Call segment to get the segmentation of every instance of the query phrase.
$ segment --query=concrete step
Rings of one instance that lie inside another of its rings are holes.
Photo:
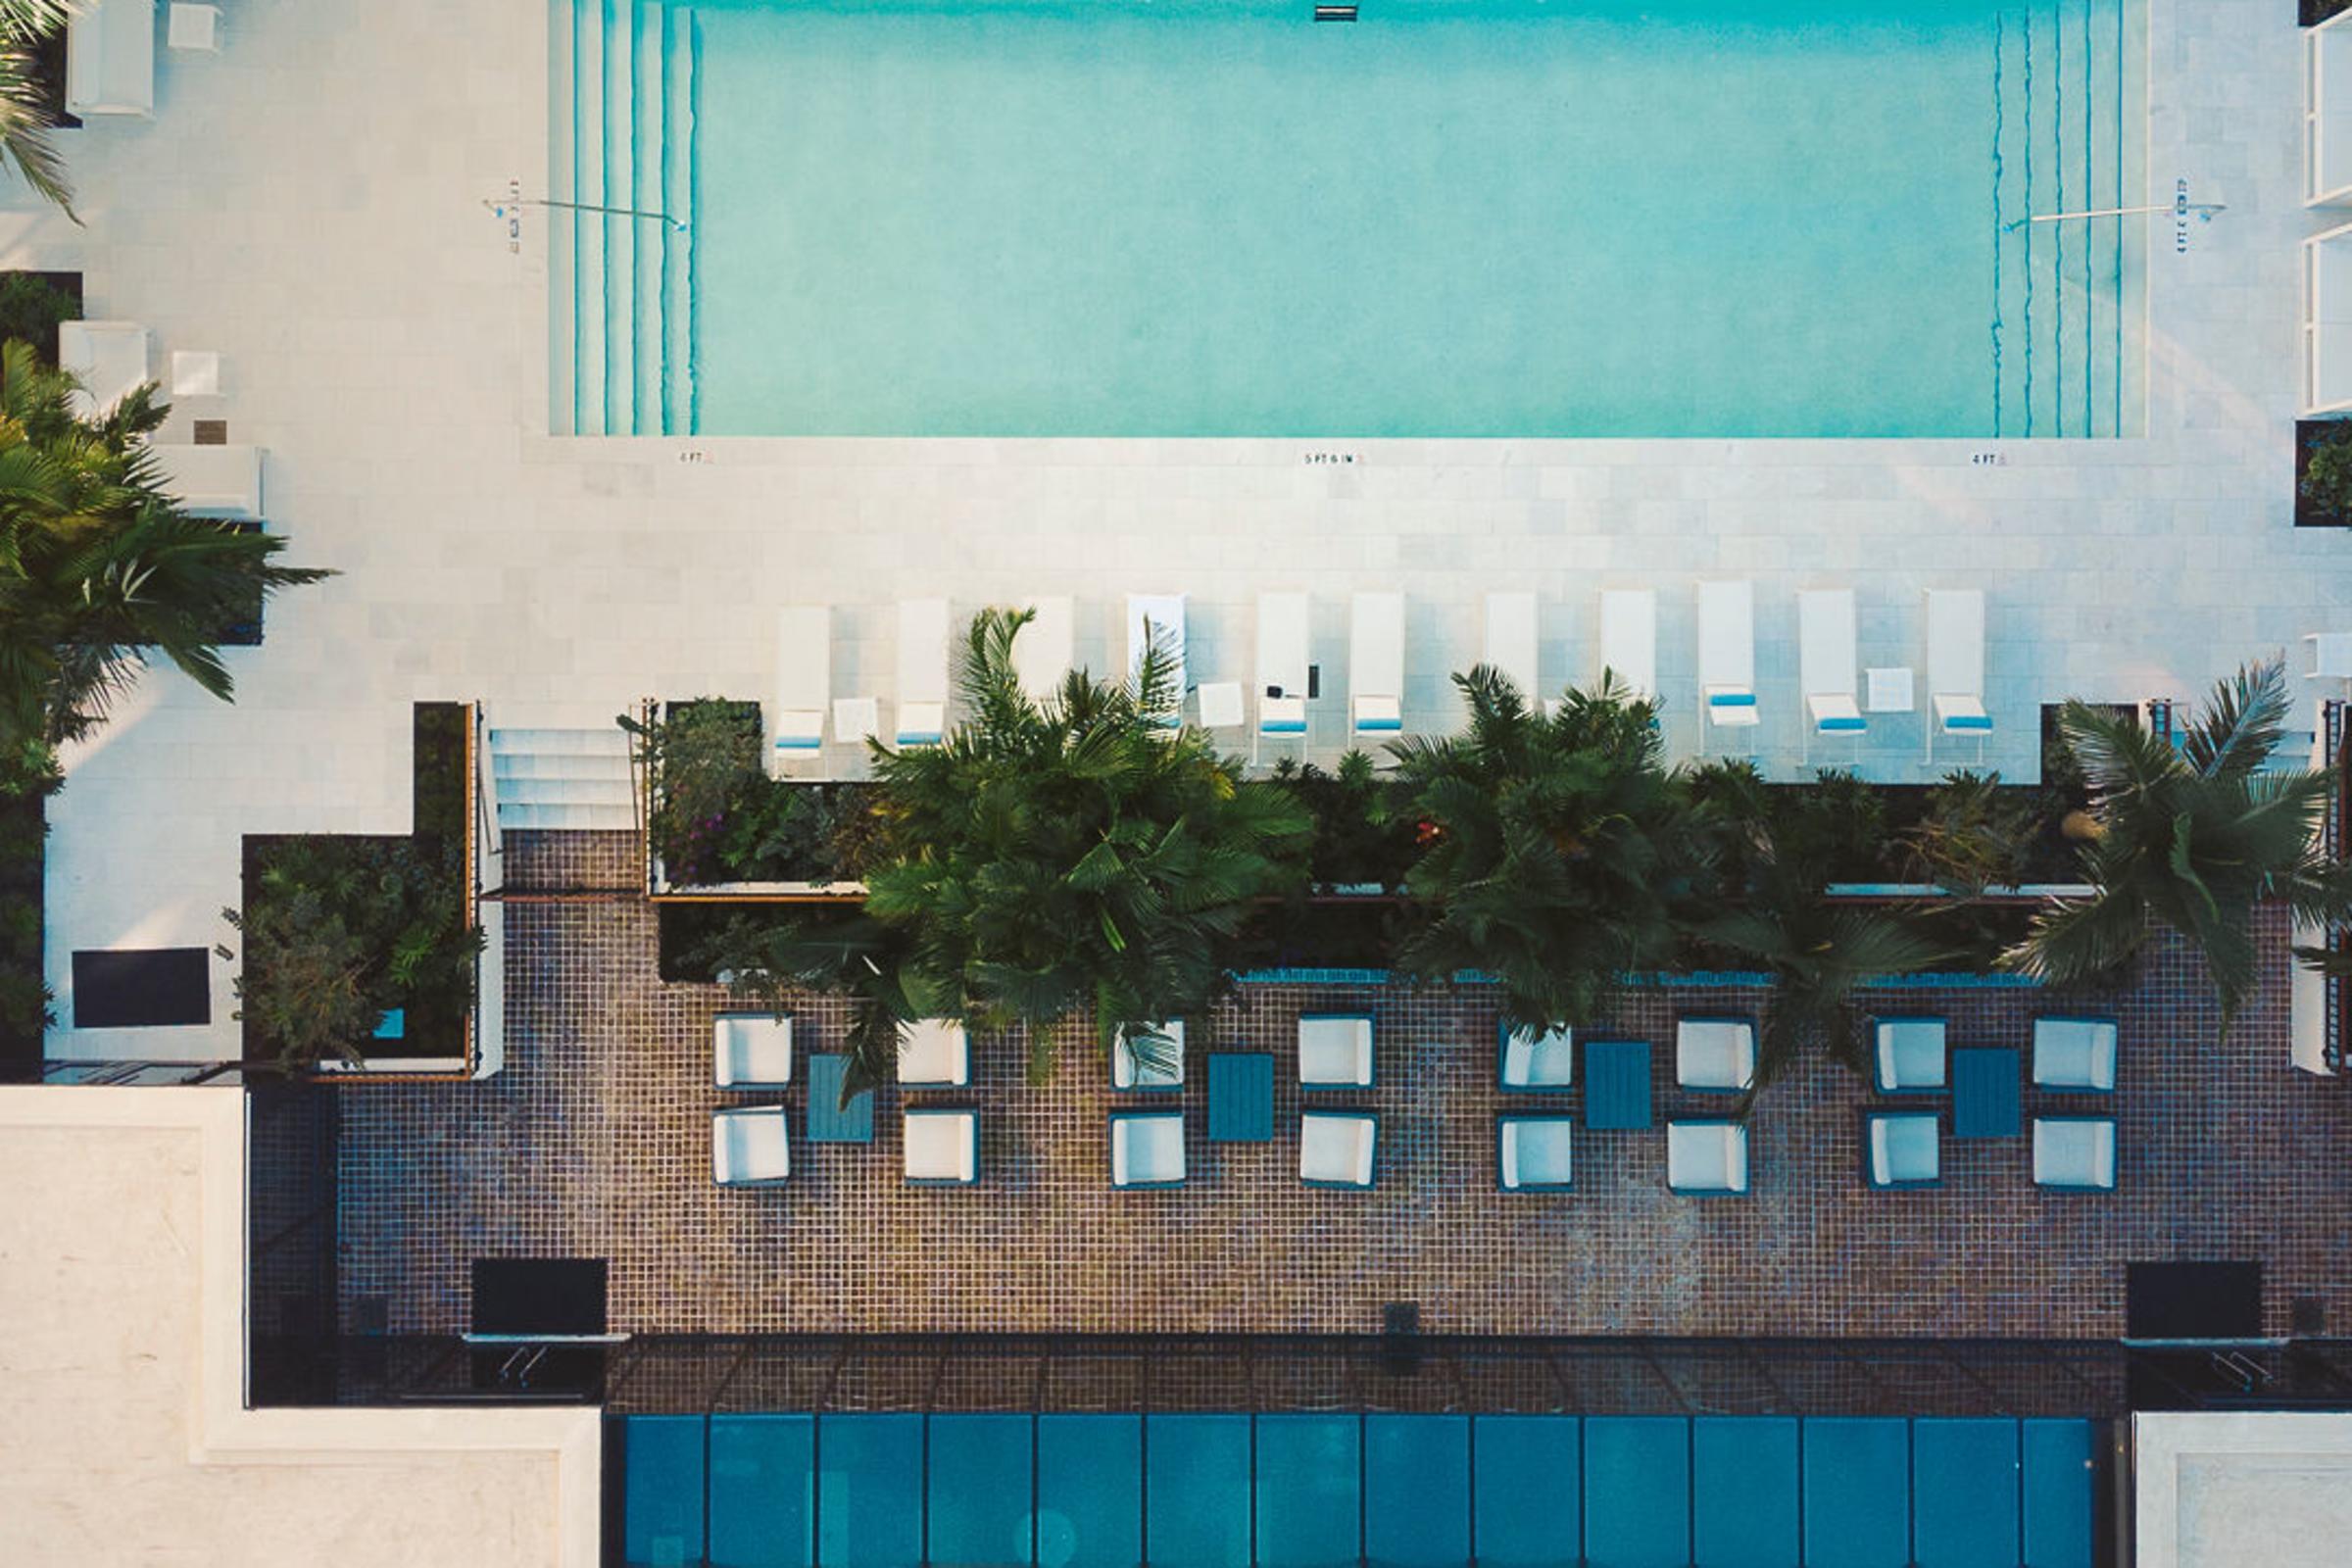
[[[493,750],[493,770],[503,789],[533,779],[576,778],[628,781],[632,774],[627,753],[566,752],[536,751],[522,752]]]
[[[502,830],[631,831],[636,825],[634,814],[628,808],[575,804],[553,804],[537,805],[501,803],[498,811],[498,820]]]
[[[599,729],[491,728],[488,741],[493,755],[547,755],[619,757],[625,760],[630,752],[630,738],[615,726]]]
[[[630,782],[627,778],[541,777],[499,780],[498,804],[531,805],[560,804],[630,806],[635,798]]]

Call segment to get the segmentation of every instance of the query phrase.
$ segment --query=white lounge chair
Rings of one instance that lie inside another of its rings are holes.
[[[1374,1081],[1374,1019],[1365,1013],[1304,1013],[1298,1020],[1298,1052],[1299,1084],[1309,1090],[1370,1087]]]
[[[1297,592],[1266,592],[1257,597],[1256,693],[1258,740],[1304,741],[1310,660],[1308,595]]]
[[[151,333],[143,324],[119,320],[69,320],[58,324],[59,367],[81,383],[69,397],[70,408],[79,416],[90,417],[110,413],[125,394],[150,381]],[[72,25],[78,28],[84,19],[78,17]]]
[[[2033,1081],[2036,1087],[2104,1093],[2114,1090],[2117,1081],[2118,1026],[2113,1018],[2045,1016],[2034,1019],[2033,1057]]]
[[[1653,589],[1604,590],[1600,596],[1599,638],[1601,667],[1639,699],[1654,699],[1658,692],[1656,672],[1656,598]]]
[[[157,468],[163,489],[190,515],[260,521],[264,517],[263,449],[248,445],[203,445],[152,442],[146,447]]]
[[[1391,736],[1401,732],[1401,708],[1405,659],[1402,594],[1397,592],[1356,593],[1351,606],[1349,683],[1352,733],[1356,736]]]
[[[1173,1071],[1169,1071],[1139,1059],[1129,1044],[1129,1031],[1122,1028],[1112,1050],[1112,1080],[1114,1088],[1120,1090],[1155,1090],[1181,1088],[1184,1082],[1185,1024],[1181,1018],[1149,1026],[1149,1032],[1164,1037],[1167,1042],[1165,1051],[1174,1057]]]
[[[1977,590],[1929,590],[1926,595],[1927,646],[1925,662],[1933,715],[1926,748],[1932,761],[1936,733],[1982,739],[1993,729],[1984,704],[1984,594]]]
[[[2034,1183],[2046,1188],[2080,1191],[2113,1191],[2117,1182],[2117,1122],[2111,1117],[2035,1117],[2032,1144]]]
[[[1754,1082],[1756,1062],[1756,1029],[1751,1019],[1732,1017],[1686,1017],[1677,1022],[1677,1083],[1682,1088],[1712,1092],[1738,1093],[1746,1091]]]
[[[1851,590],[1808,590],[1798,594],[1800,678],[1809,722],[1806,731],[1808,742],[1813,733],[1858,736],[1866,728],[1858,700],[1858,662],[1854,598]]]
[[[968,1185],[977,1181],[979,1130],[976,1110],[945,1107],[909,1107],[903,1115],[903,1156],[905,1181],[918,1185]]]
[[[1565,1191],[1573,1187],[1574,1118],[1564,1114],[1506,1114],[1497,1119],[1497,1186],[1504,1192]]]
[[[1374,1182],[1378,1117],[1368,1112],[1306,1111],[1301,1114],[1299,1171],[1301,1182],[1310,1186],[1360,1189],[1370,1188]]]
[[[1526,1028],[1511,1029],[1498,1023],[1498,1084],[1505,1091],[1552,1092],[1570,1089],[1573,1084],[1573,1032],[1568,1028],[1550,1029],[1539,1035]]]
[[[68,22],[66,108],[75,116],[113,115],[149,116],[154,108],[154,58],[155,24],[153,0],[90,0]]]
[[[938,745],[945,736],[949,681],[949,603],[944,597],[902,601],[898,608],[898,691],[896,744],[902,747],[924,747]]]
[[[903,1025],[897,1064],[898,1083],[909,1087],[959,1087],[969,1083],[968,1038],[962,1021],[954,1018],[926,1018]]]
[[[1948,1082],[1947,1020],[1936,1016],[1886,1017],[1874,1021],[1874,1084],[1882,1093],[1944,1092]]]
[[[1015,636],[1012,653],[1016,676],[1023,692],[1040,704],[1056,697],[1074,663],[1074,602],[1067,596],[1033,598],[1025,605],[1034,616]]]
[[[1150,1111],[1114,1111],[1109,1118],[1111,1185],[1118,1189],[1181,1187],[1187,1176],[1183,1111],[1179,1110]]]
[[[1183,699],[1187,686],[1187,603],[1185,595],[1130,595],[1126,599],[1127,677],[1132,680],[1141,669],[1146,649],[1156,639],[1169,650],[1173,660],[1174,706],[1163,712],[1152,715],[1154,722],[1167,729],[1181,728]]]
[[[1698,648],[1697,661],[1700,699],[1708,727],[1745,728],[1759,723],[1754,679],[1753,587],[1746,581],[1701,581],[1697,586]]]
[[[1537,596],[1529,592],[1498,592],[1486,595],[1483,662],[1511,680],[1530,710],[1543,710],[1545,696],[1540,678],[1539,613]]]
[[[711,1119],[711,1158],[713,1179],[720,1186],[774,1185],[786,1181],[790,1171],[789,1141],[785,1107],[778,1105],[723,1109],[713,1112]]]
[[[1730,1120],[1689,1120],[1669,1122],[1667,1133],[1667,1183],[1671,1192],[1688,1196],[1737,1196],[1749,1192],[1749,1171],[1746,1127]]]
[[[713,1021],[714,1087],[733,1091],[780,1089],[792,1081],[793,1024],[790,1016],[780,1018],[768,1013],[719,1013]]]
[[[798,606],[778,611],[774,686],[775,698],[767,711],[769,754],[775,771],[781,772],[789,762],[821,757],[827,712],[831,700],[831,613],[827,607]]]

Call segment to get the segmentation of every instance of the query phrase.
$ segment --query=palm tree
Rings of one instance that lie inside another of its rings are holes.
[[[78,224],[63,158],[51,136],[55,125],[38,80],[33,53],[42,42],[65,26],[79,6],[74,0],[0,0],[0,164],[12,168],[30,189]]]
[[[1869,1066],[1854,997],[1861,985],[1882,976],[1921,969],[1941,954],[1894,908],[1830,900],[1825,889],[1878,841],[1879,803],[1868,786],[1851,774],[1826,770],[1808,787],[1775,789],[1746,762],[1718,762],[1695,770],[1689,782],[1699,811],[1715,841],[1716,898],[1724,911],[1693,921],[1692,935],[1763,967],[1775,981],[1762,1020],[1754,1081],[1739,1104],[1743,1117],[1761,1092],[1816,1048],[1859,1072]]]
[[[829,936],[804,924],[788,927],[757,968],[852,992],[873,1059],[861,1070],[884,1071],[900,1018],[955,1011],[986,1029],[1026,1028],[1034,1077],[1051,1071],[1056,1022],[1087,1012],[1106,1054],[1123,1032],[1142,1064],[1167,1069],[1171,1043],[1152,1026],[1206,1009],[1225,983],[1244,922],[1257,902],[1303,880],[1309,816],[1286,789],[1244,781],[1201,732],[1165,724],[1180,700],[1172,650],[1154,637],[1133,680],[1115,685],[1073,671],[1050,702],[1034,702],[1016,678],[1010,648],[1030,613],[990,609],[970,624],[958,678],[971,716],[935,747],[901,752],[873,743],[882,845],[863,874],[870,926]]]
[[[1587,1026],[1605,1011],[1626,973],[1664,963],[1676,944],[1673,909],[1694,867],[1679,794],[1664,767],[1654,707],[1605,675],[1597,689],[1569,691],[1549,716],[1530,706],[1506,675],[1483,664],[1453,677],[1471,707],[1468,727],[1457,735],[1392,742],[1408,811],[1418,818],[1426,848],[1405,878],[1427,920],[1399,949],[1401,968],[1440,981],[1465,970],[1481,970],[1500,981],[1506,1024],[1534,1029]]]
[[[219,520],[187,517],[167,495],[141,439],[160,424],[167,411],[142,387],[102,416],[79,418],[71,407],[72,377],[39,366],[27,345],[0,345],[0,754],[38,760],[102,724],[111,702],[129,686],[154,647],[211,695],[229,701],[234,687],[219,647],[229,628],[254,616],[269,593],[330,576],[326,571],[276,564],[284,540]]]
[[[2061,902],[2036,916],[2026,938],[2002,956],[2008,967],[2049,982],[2068,982],[2113,975],[2136,955],[2157,926],[2169,927],[2203,955],[2218,998],[2224,1032],[2256,989],[2258,965],[2252,931],[2254,907],[2261,900],[2281,900],[2301,921],[2321,928],[2352,917],[2352,868],[2328,857],[2318,837],[2334,780],[2324,770],[2269,770],[2289,706],[2282,658],[2245,666],[2221,683],[2185,729],[2179,749],[2129,719],[2070,700],[2059,712],[2059,735],[2090,786],[2092,826],[2079,853],[2091,897]]]

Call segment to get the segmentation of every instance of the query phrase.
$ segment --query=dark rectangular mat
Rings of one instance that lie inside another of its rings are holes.
[[[201,948],[75,951],[73,956],[74,1027],[89,1028],[202,1025],[211,1023],[208,950]]]
[[[2127,1337],[2133,1339],[2253,1339],[2262,1336],[2262,1264],[2257,1261],[2195,1261],[2132,1262],[2127,1265]]]

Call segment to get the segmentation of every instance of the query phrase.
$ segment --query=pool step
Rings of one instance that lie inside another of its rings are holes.
[[[496,817],[502,829],[628,831],[636,826],[634,784],[630,768],[629,740],[617,727],[572,729],[495,727],[488,732]]]
[[[550,328],[556,344],[550,401],[551,428],[560,435],[659,435],[692,430],[692,236],[658,214],[691,222],[699,28],[693,10],[653,0],[576,0],[559,10],[554,31],[557,121],[551,127],[551,195],[612,212],[550,210]]]
[[[2138,276],[2144,265],[2146,220],[2106,218],[2035,223],[2029,217],[2136,205],[2145,198],[2141,158],[2145,113],[2136,56],[2142,47],[2131,12],[2118,0],[2059,0],[2055,6],[2004,5],[1995,21],[1994,206],[1996,210],[1994,427],[1999,435],[2041,437],[2127,436],[2142,429]]]

